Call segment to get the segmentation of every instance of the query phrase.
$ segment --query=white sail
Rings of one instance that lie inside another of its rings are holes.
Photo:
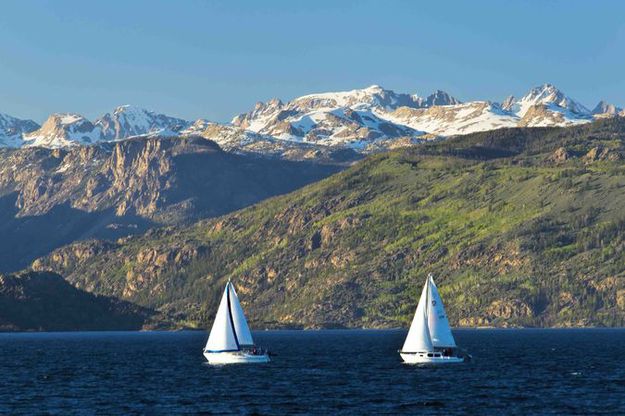
[[[251,333],[234,287],[231,283],[227,283],[230,288],[230,309],[235,330],[239,345],[242,346],[250,346],[254,345]]]
[[[236,336],[229,308],[229,288],[230,284],[228,283],[224,292],[205,348],[205,351],[213,352],[234,351],[239,351],[239,345]]]
[[[434,347],[455,347],[456,345],[449,324],[445,309],[432,276],[428,275],[429,291],[429,298],[430,302],[428,304],[429,309],[428,314],[428,324],[431,340]]]
[[[428,309],[429,279],[424,286],[413,320],[404,344],[402,348],[402,352],[416,352],[433,351],[433,345],[430,336],[427,317]]]

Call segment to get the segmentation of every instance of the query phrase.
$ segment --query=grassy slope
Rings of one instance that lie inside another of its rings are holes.
[[[404,326],[412,316],[422,282],[429,271],[435,275],[453,325],[623,325],[625,321],[625,163],[621,160],[625,123],[620,119],[569,129],[516,129],[482,133],[370,157],[348,170],[297,191],[211,221],[203,221],[191,227],[162,229],[102,248],[98,242],[71,246],[35,263],[36,268],[56,270],[81,288],[116,296],[176,314],[178,321],[188,325],[208,325],[226,278],[233,278],[251,319],[258,325],[337,326]],[[564,146],[570,158],[561,162],[552,162],[553,153]],[[593,150],[609,149],[597,160],[585,155]]]

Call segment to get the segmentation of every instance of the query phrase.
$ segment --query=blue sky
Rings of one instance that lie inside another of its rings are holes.
[[[203,117],[222,122],[251,108],[256,101],[277,97],[288,99],[307,93],[358,88],[376,84],[399,91],[426,94],[439,87],[462,99],[502,99],[509,94],[521,95],[532,86],[550,82],[591,108],[600,98],[625,106],[625,1],[365,1],[179,1],[76,1],[62,0],[49,1],[3,0],[0,21],[0,112],[41,122],[53,111],[72,111],[94,118],[120,104],[134,104],[188,119]]]

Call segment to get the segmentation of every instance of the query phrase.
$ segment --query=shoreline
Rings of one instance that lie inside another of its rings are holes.
[[[77,334],[86,333],[90,334],[107,333],[148,334],[171,334],[184,332],[195,333],[209,333],[209,328],[203,329],[186,328],[184,329],[148,329],[130,330],[118,329],[96,330],[56,330],[42,331],[36,330],[10,331],[0,330],[0,337],[4,335],[19,334]],[[588,326],[586,327],[453,327],[452,330],[457,331],[560,331],[607,330],[625,330],[625,327],[616,327]],[[320,332],[407,332],[408,328],[393,327],[393,328],[296,328],[266,329],[260,329],[252,330],[253,333],[257,333],[270,332],[274,333],[283,332],[305,332],[309,333]]]

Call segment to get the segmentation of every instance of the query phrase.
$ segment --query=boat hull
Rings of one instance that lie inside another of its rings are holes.
[[[269,354],[252,354],[236,351],[238,352],[221,352],[217,353],[205,352],[203,354],[209,363],[214,365],[233,364],[260,363],[266,363],[270,361]]]
[[[439,365],[457,364],[467,361],[467,357],[449,356],[430,357],[427,353],[400,353],[401,357],[406,364],[416,364]]]

